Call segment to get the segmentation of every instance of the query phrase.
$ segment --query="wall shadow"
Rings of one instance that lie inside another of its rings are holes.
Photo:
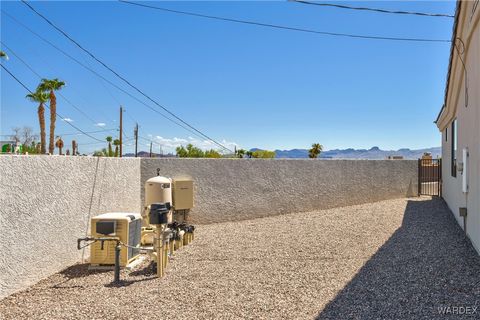
[[[431,199],[408,201],[401,226],[359,271],[355,276],[318,315],[316,319],[411,319],[458,318],[458,314],[441,314],[446,311],[445,307],[469,307],[474,308],[480,305],[480,258],[442,199],[436,197]],[[468,318],[480,318],[480,306],[474,314]]]

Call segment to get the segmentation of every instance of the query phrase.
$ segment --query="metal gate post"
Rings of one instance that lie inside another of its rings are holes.
[[[421,163],[421,159],[418,159],[418,196],[422,195],[421,194],[421,170],[422,166]]]

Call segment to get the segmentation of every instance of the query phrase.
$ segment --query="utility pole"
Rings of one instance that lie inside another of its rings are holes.
[[[152,141],[150,144],[150,158],[152,158]]]
[[[135,157],[137,157],[137,153],[138,139],[138,123],[136,123],[136,125],[134,129],[135,146]]]
[[[122,138],[123,132],[123,109],[121,105],[120,107],[120,136],[119,141],[120,139],[119,157],[122,157],[122,148],[123,142]]]

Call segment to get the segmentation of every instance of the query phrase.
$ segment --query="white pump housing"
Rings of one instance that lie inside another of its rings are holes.
[[[173,206],[172,199],[172,179],[165,177],[161,176],[157,176],[147,180],[145,184],[145,195],[144,216],[148,218],[149,206],[153,203],[170,203],[170,206]],[[172,219],[172,215],[170,211],[168,219],[170,224]]]

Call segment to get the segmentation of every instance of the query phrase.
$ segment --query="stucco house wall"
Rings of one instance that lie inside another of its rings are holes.
[[[456,23],[453,39],[458,48],[452,47],[452,51],[444,105],[436,122],[439,129],[442,133],[442,153],[443,165],[442,169],[443,187],[443,197],[447,203],[461,227],[464,228],[464,219],[459,214],[459,207],[467,207],[468,213],[466,220],[466,233],[480,254],[480,5],[478,1],[462,1],[457,4]],[[457,119],[457,147],[456,152],[457,162],[463,162],[462,151],[466,147],[469,153],[467,174],[468,186],[468,193],[462,192],[462,184],[463,174],[457,171],[456,177],[451,175],[452,137],[452,122]],[[464,70],[460,56],[466,65]],[[465,83],[465,69],[467,77],[467,82]]]

